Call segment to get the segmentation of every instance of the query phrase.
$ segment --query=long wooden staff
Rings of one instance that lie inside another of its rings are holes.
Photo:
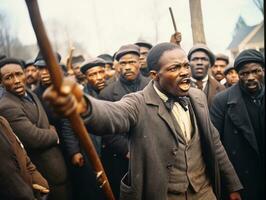
[[[170,6],[169,9],[172,21],[174,28],[175,34],[177,31],[177,29],[174,17],[172,10],[172,9]]]
[[[57,92],[60,92],[60,88],[62,84],[63,78],[60,68],[57,62],[50,43],[45,30],[41,17],[37,0],[25,0],[27,5],[30,17],[37,39],[41,52],[44,57],[46,63],[50,72],[53,84]],[[78,136],[82,145],[85,149],[88,155],[93,168],[96,173],[96,178],[100,186],[103,190],[105,195],[108,200],[114,200],[114,196],[107,178],[100,160],[97,154],[91,139],[84,125],[83,121],[77,112],[73,112],[69,117],[72,126],[75,132]]]

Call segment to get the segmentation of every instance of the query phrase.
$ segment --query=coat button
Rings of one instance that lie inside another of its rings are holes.
[[[172,153],[173,155],[177,155],[178,149],[176,148],[175,147],[172,151]]]
[[[236,155],[236,151],[234,149],[232,152],[232,155]]]
[[[247,170],[244,171],[245,174],[249,174],[249,171]]]
[[[238,131],[236,130],[234,130],[234,134],[238,134]]]

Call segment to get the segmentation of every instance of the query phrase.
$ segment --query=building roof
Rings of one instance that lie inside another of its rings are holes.
[[[233,49],[237,48],[244,39],[255,29],[258,25],[251,26],[243,25],[235,34],[231,42],[228,46],[227,49]]]

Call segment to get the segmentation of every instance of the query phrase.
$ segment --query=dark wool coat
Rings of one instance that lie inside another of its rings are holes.
[[[216,94],[226,89],[224,85],[222,85],[216,80],[211,76],[209,75],[208,81],[206,86],[204,90],[204,94],[205,93],[207,97],[208,107],[210,108],[214,97]],[[192,87],[198,88],[197,87],[195,84],[196,83],[192,83]]]
[[[26,152],[21,144],[20,144],[12,130],[8,122],[2,117],[0,117],[0,156],[1,160],[0,171],[0,199],[10,200],[13,199],[34,199],[32,185],[34,182],[47,188],[49,188],[47,182],[37,170],[36,168],[30,160]]]
[[[85,119],[91,132],[97,134],[103,134],[110,133],[114,134],[129,133],[130,153],[129,173],[121,180],[121,187],[120,200],[166,200],[170,170],[166,167],[175,161],[173,152],[178,146],[178,134],[175,129],[172,119],[165,105],[156,92],[153,87],[153,82],[150,82],[148,86],[139,92],[127,95],[117,102],[105,102],[88,97],[92,109],[88,111],[87,117]],[[206,100],[205,94],[197,89],[191,88],[189,95],[195,114],[200,132],[203,154],[206,164],[207,172],[211,181],[215,193],[219,200],[220,191],[220,183],[221,179],[227,183],[226,187],[229,192],[236,191],[242,188],[241,184],[232,166],[222,145],[217,131],[211,122],[209,116],[209,112]]]
[[[35,94],[28,90],[26,91],[32,98],[35,103],[30,106],[24,102],[26,101],[6,91],[0,101],[0,115],[4,116],[8,121],[14,132],[22,142],[29,156],[38,169],[47,180],[50,186],[56,185],[60,185],[66,181],[67,177],[67,173],[65,163],[61,152],[57,144],[58,138],[57,132],[50,127],[46,114],[42,106],[40,101]]]
[[[264,177],[265,169],[263,163],[262,156],[260,155],[256,138],[242,94],[238,83],[232,86],[225,91],[218,94],[214,99],[210,112],[213,123],[220,133],[221,140],[236,171],[243,185],[244,189],[242,193],[242,200],[255,200],[265,199],[265,175]],[[265,110],[262,108],[260,115],[265,117]]]

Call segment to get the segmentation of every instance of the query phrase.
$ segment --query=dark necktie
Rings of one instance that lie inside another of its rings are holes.
[[[194,83],[196,84],[198,89],[202,90],[203,88],[203,81],[202,80],[198,80]]]
[[[189,98],[187,97],[179,97],[175,98],[167,98],[169,99],[165,102],[166,108],[169,110],[167,111],[171,111],[173,108],[175,102],[178,102],[185,111],[189,110],[188,109],[187,107],[189,104]]]

